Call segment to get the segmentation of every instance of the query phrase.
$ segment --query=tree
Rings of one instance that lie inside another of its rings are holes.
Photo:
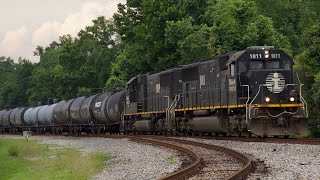
[[[27,96],[26,92],[29,87],[30,76],[32,72],[34,67],[32,63],[25,59],[19,58],[18,63],[14,63],[13,59],[9,57],[0,57],[0,77],[1,75],[0,84],[1,82],[0,91],[0,107],[5,108],[12,108],[18,106],[27,106]]]
[[[285,36],[278,32],[274,27],[271,19],[259,14],[255,3],[251,1],[239,0],[235,1],[225,0],[210,1],[168,0],[163,1],[155,0],[142,0],[132,6],[128,0],[126,5],[119,5],[118,13],[114,14],[115,30],[121,37],[123,47],[117,57],[116,63],[113,67],[112,72],[117,72],[120,76],[122,82],[129,80],[131,77],[148,72],[155,72],[174,67],[178,65],[211,58],[221,53],[225,53],[243,49],[252,45],[274,45],[287,51],[290,52],[290,44]],[[113,74],[111,79],[116,79]]]
[[[313,23],[318,21],[320,14],[319,1],[315,0],[294,0],[296,1],[288,0],[280,0],[282,1],[274,0],[253,0],[258,4],[258,9],[263,15],[272,19],[275,26],[279,32],[286,36],[289,40],[292,47],[292,51],[295,56],[302,52],[304,48],[303,39],[303,35],[304,31],[314,24]]]
[[[42,53],[36,53],[40,55],[40,61],[32,76],[32,88],[29,89],[28,93],[30,102],[39,101],[46,101],[47,98],[69,99],[77,96],[88,95],[100,92],[104,89],[105,85],[111,70],[111,63],[115,61],[118,45],[114,38],[113,23],[105,19],[105,17],[99,17],[93,20],[93,25],[87,27],[79,32],[77,37],[74,38],[69,35],[60,36],[59,41],[54,41],[47,47],[43,49],[38,46],[36,51],[40,52],[42,49]]]
[[[303,75],[303,79],[305,86],[303,91],[309,104],[310,118],[309,117],[310,123],[310,128],[313,135],[320,137],[320,130],[318,126],[320,125],[319,111],[320,105],[320,75],[319,71],[320,65],[320,24],[316,24],[305,31],[304,36],[304,40],[305,48],[303,52],[296,58],[296,68],[298,72]]]

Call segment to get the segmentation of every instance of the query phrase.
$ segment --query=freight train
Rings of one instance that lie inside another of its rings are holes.
[[[88,97],[79,97],[69,100],[64,100],[54,104],[36,107],[18,108],[0,111],[0,131],[16,132],[26,130],[41,132],[49,131],[55,133],[61,133],[66,131],[72,133],[80,133],[84,131],[91,133],[119,132],[128,133],[161,133],[208,134],[225,135],[230,132],[238,135],[277,136],[302,135],[308,130],[308,118],[307,104],[301,93],[301,82],[294,83],[293,60],[283,51],[270,46],[253,46],[244,50],[218,56],[212,59],[181,66],[157,73],[138,75],[129,80],[126,84],[125,90],[115,93],[106,93],[98,94]]]

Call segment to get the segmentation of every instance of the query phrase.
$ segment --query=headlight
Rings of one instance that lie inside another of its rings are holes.
[[[294,97],[290,97],[289,99],[291,102],[295,101],[295,98]]]
[[[266,102],[270,102],[270,98],[268,97],[266,97],[265,100]]]
[[[269,51],[267,50],[265,50],[264,54],[265,52],[264,56],[265,54],[265,58],[269,58]]]

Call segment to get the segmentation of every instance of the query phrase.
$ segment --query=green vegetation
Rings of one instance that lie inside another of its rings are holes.
[[[175,158],[174,155],[170,154],[172,155],[169,155],[167,159],[169,164],[176,164],[177,163]]]
[[[108,155],[98,153],[94,154],[82,155],[81,152],[75,149],[70,149],[52,145],[38,144],[37,141],[31,141],[11,139],[0,138],[0,179],[15,179],[19,180],[30,179],[76,179],[87,179],[91,176],[102,170],[106,161],[110,159]]]
[[[138,74],[159,71],[179,65],[214,57],[218,54],[240,50],[253,45],[272,45],[289,53],[295,59],[295,70],[299,72],[301,81],[305,84],[303,94],[307,99],[310,109],[310,124],[312,135],[320,137],[319,125],[320,121],[320,58],[320,42],[319,38],[320,26],[320,6],[318,0],[188,0],[127,0],[126,4],[118,4],[118,10],[110,21],[101,16],[93,20],[93,24],[80,31],[75,38],[68,35],[61,36],[58,41],[54,41],[47,47],[38,46],[33,53],[41,58],[38,64],[32,64],[27,60],[21,58],[17,64],[9,57],[0,57],[0,108],[9,108],[13,106],[24,106],[38,101],[47,102],[49,98],[67,99],[82,95],[88,95],[106,90],[113,90]]]

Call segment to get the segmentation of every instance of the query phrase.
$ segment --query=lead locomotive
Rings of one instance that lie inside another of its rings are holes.
[[[126,94],[125,109],[122,124],[122,130],[130,132],[156,132],[217,133],[225,134],[230,132],[240,134],[252,133],[258,136],[304,134],[307,130],[307,104],[301,95],[301,84],[294,84],[293,61],[284,51],[270,46],[249,47],[245,50],[220,56],[208,61],[191,64],[154,74],[139,75],[131,79],[126,85]]]

